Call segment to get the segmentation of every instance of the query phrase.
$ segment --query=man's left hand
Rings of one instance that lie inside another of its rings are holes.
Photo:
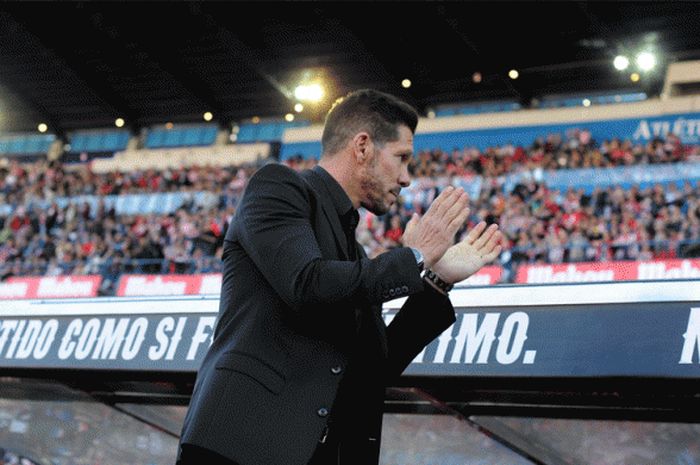
[[[486,222],[481,221],[473,230],[469,232],[466,238],[457,244],[450,247],[432,269],[442,280],[451,284],[464,280],[495,259],[500,253],[502,249],[500,242],[503,237],[496,224],[492,224],[487,229]]]

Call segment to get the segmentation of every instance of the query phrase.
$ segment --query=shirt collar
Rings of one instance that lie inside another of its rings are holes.
[[[328,192],[338,215],[344,225],[350,227],[354,230],[359,221],[359,213],[354,208],[351,200],[340,184],[323,168],[317,165],[312,169],[322,180]]]

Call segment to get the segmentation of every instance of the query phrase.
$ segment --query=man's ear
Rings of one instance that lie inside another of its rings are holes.
[[[367,132],[358,132],[352,139],[353,156],[358,164],[362,164],[366,162],[368,158],[369,154],[369,147],[371,143],[370,137]]]

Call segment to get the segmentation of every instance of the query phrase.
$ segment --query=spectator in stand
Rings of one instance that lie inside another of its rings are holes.
[[[165,257],[161,246],[158,242],[158,239],[151,234],[147,235],[145,234],[138,238],[138,242],[133,249],[131,255],[133,259],[141,262],[136,265],[135,271],[138,273],[159,273],[161,269],[160,261]]]
[[[390,241],[390,245],[394,247],[400,245],[403,233],[403,229],[401,223],[401,219],[399,215],[396,214],[390,217],[390,228],[384,233],[384,237]]]

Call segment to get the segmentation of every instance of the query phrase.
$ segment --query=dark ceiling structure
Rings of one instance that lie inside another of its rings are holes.
[[[441,105],[459,102],[510,100],[526,105],[547,95],[610,91],[660,93],[667,63],[700,58],[700,2],[347,2],[333,3],[307,2],[155,2],[151,3],[83,2],[0,2],[0,132],[33,131],[41,121],[59,135],[77,129],[109,127],[121,116],[132,129],[167,122],[198,122],[207,110],[222,127],[254,116],[279,118],[294,107],[293,88],[304,76],[319,76],[326,82],[328,98],[316,107],[307,107],[302,116],[317,122],[335,98],[355,89],[370,87],[397,94],[424,112]],[[643,48],[659,52],[658,67],[635,83],[630,81],[630,71],[620,72],[611,67],[614,55],[624,52],[632,55]],[[508,79],[509,69],[519,70],[518,80]],[[406,77],[413,83],[407,90],[400,85]],[[481,82],[473,82],[474,72],[481,72]]]

